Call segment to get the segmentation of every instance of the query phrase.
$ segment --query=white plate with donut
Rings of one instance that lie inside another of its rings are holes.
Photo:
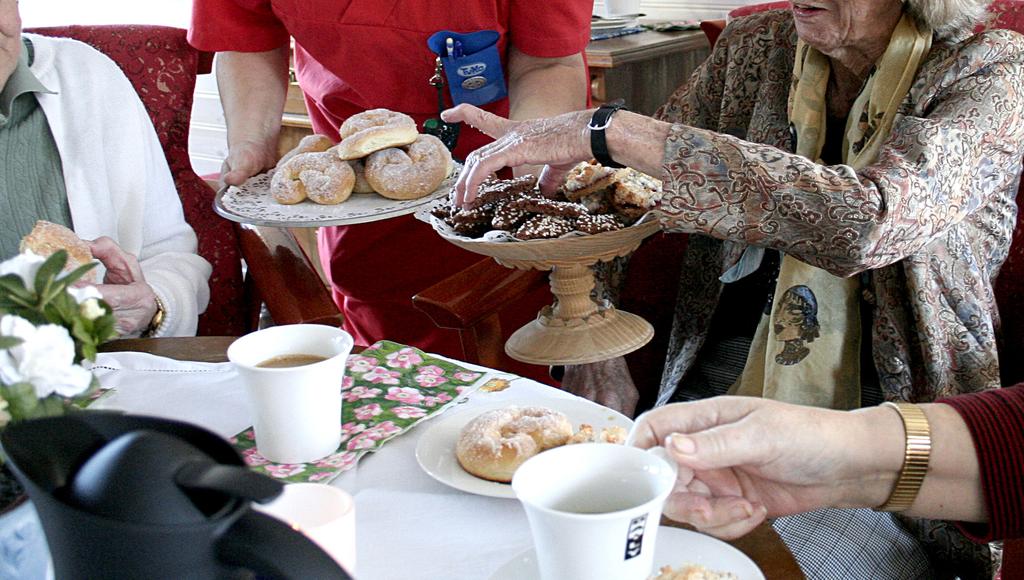
[[[655,545],[653,574],[666,565],[678,570],[688,565],[700,565],[710,571],[733,574],[741,580],[764,580],[765,576],[755,563],[741,551],[725,542],[701,533],[668,526],[659,526]],[[523,580],[539,578],[539,572],[534,549],[530,548],[508,561],[491,576],[489,580]]]
[[[287,227],[315,227],[366,223],[388,219],[414,213],[420,208],[447,195],[458,176],[462,166],[456,162],[452,172],[435,191],[421,198],[410,200],[399,200],[389,199],[375,193],[354,193],[344,202],[334,205],[323,205],[307,200],[292,205],[278,204],[271,192],[272,171],[252,177],[240,186],[225,186],[217,192],[214,202],[215,211],[224,218],[236,222],[262,226]]]
[[[503,498],[516,498],[511,485],[482,479],[467,472],[460,465],[455,454],[455,446],[463,427],[470,421],[482,413],[491,409],[518,406],[545,407],[565,414],[576,430],[584,423],[592,426],[595,432],[600,433],[602,429],[615,426],[629,430],[634,422],[620,413],[582,398],[545,397],[530,399],[511,399],[498,404],[491,404],[455,410],[451,415],[439,417],[422,435],[417,444],[415,453],[418,463],[425,472],[438,481],[454,488],[474,494]]]

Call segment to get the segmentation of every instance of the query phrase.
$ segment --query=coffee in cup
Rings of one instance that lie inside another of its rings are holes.
[[[317,460],[336,451],[341,441],[341,387],[347,358],[353,346],[353,338],[340,328],[314,324],[297,324],[272,327],[245,335],[230,345],[227,353],[245,384],[250,406],[258,452],[268,460],[277,463],[304,463]],[[266,366],[269,361],[285,359],[297,355],[303,356],[303,364],[288,366]],[[314,362],[310,357],[322,359]]]

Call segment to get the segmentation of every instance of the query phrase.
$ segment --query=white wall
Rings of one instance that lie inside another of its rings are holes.
[[[647,19],[672,20],[691,20],[724,19],[727,12],[732,9],[743,5],[757,3],[768,0],[639,0],[639,11],[645,14]],[[604,0],[595,0],[595,14],[603,14],[604,6]]]

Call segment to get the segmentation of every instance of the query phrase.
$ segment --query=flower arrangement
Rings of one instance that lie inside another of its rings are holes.
[[[97,387],[95,377],[81,362],[95,359],[98,346],[116,335],[112,311],[95,287],[75,285],[95,264],[87,264],[65,273],[67,254],[62,249],[45,259],[29,251],[0,263],[0,429],[14,421],[62,414]]]

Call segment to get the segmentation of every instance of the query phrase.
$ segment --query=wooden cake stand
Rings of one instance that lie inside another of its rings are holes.
[[[556,300],[554,304],[543,308],[536,319],[515,332],[506,342],[505,351],[510,357],[526,363],[543,365],[580,364],[605,360],[629,353],[645,345],[653,336],[653,327],[643,318],[594,301],[590,294],[595,285],[592,266],[600,261],[606,262],[633,253],[643,239],[659,230],[658,221],[652,220],[619,230],[587,236],[517,242],[496,242],[468,239],[447,235],[435,221],[434,226],[445,239],[467,250],[494,258],[501,265],[512,268],[550,270],[550,285]]]

